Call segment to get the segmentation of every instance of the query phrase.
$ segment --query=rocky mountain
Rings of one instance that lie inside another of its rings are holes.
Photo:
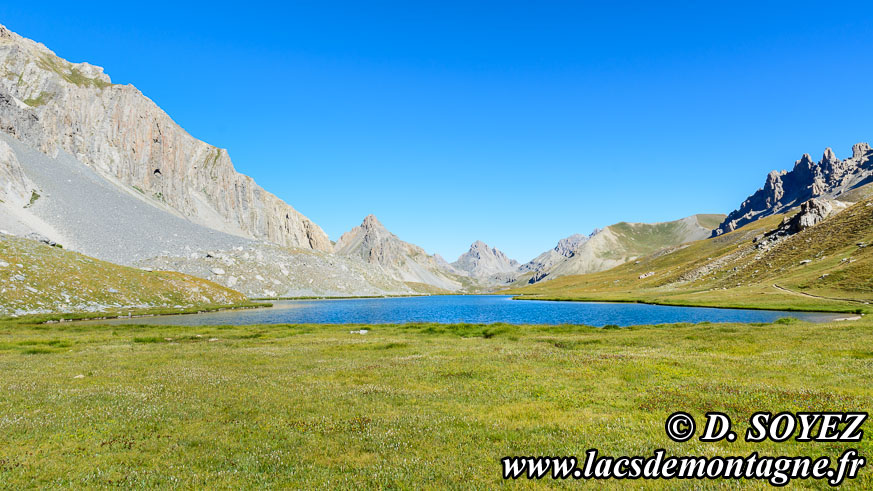
[[[712,234],[716,236],[732,231],[746,224],[770,215],[783,213],[815,197],[841,198],[849,196],[851,192],[873,182],[873,151],[867,143],[858,143],[852,147],[852,156],[844,160],[838,159],[831,148],[826,149],[821,160],[816,162],[806,153],[797,161],[791,171],[773,171],[768,175],[763,188],[759,189],[745,200],[738,209],[730,213]]]
[[[734,231],[715,237],[656,252],[604,272],[563,277],[533,285],[519,285],[509,292],[535,298],[654,302],[668,304],[775,309],[805,308],[824,311],[860,312],[869,310],[873,287],[870,280],[873,264],[873,197],[866,197],[841,209],[832,206],[832,201],[825,198],[813,198],[785,215],[774,215],[754,221]]]
[[[503,252],[495,248],[489,246],[481,241],[476,241],[471,245],[469,250],[450,265],[457,270],[463,271],[476,278],[491,278],[496,276],[509,277],[514,277],[518,272],[520,264],[516,260],[508,258]]]
[[[596,234],[600,230],[596,230],[591,235],[575,234],[568,237],[561,239],[555,247],[541,254],[529,262],[523,265],[519,268],[520,272],[529,272],[542,273],[550,271],[558,264],[573,256],[578,248]]]
[[[429,255],[420,247],[403,241],[386,229],[374,215],[368,215],[361,224],[341,236],[334,248],[336,255],[355,259],[364,263],[376,266],[390,276],[406,283],[431,285],[449,291],[459,291],[464,285],[456,273],[446,266],[442,258]]]
[[[105,178],[137,191],[158,205],[198,225],[237,236],[265,240],[284,246],[330,251],[332,246],[325,233],[314,223],[285,203],[256,184],[251,178],[236,172],[226,151],[198,140],[187,133],[162,110],[133,86],[113,84],[102,68],[86,63],[71,63],[60,58],[43,45],[22,37],[0,25],[0,131],[53,158],[64,152],[91,168]]]
[[[562,276],[592,273],[606,270],[660,250],[709,237],[716,226],[725,215],[695,215],[674,221],[650,224],[621,222],[595,231],[587,237],[577,234],[564,239],[553,249],[541,255],[520,268],[525,274],[520,278],[529,283],[535,283],[544,279],[550,279]]]
[[[226,249],[245,245],[254,241],[235,235],[227,234],[192,222],[140,192],[107,179],[62,149],[54,159],[6,134],[0,133],[0,149],[12,150],[8,162],[18,163],[11,168],[20,169],[26,179],[26,186],[15,185],[27,200],[25,204],[9,202],[0,203],[0,229],[21,236],[36,232],[64,246],[92,257],[129,266],[158,255],[173,253],[184,254],[200,248],[209,249]],[[8,185],[4,180],[0,186]]]

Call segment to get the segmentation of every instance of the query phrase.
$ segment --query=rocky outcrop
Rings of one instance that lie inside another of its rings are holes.
[[[873,151],[867,143],[859,143],[853,146],[851,157],[844,160],[838,159],[830,147],[826,149],[821,160],[816,162],[806,153],[797,161],[791,171],[770,171],[763,187],[746,199],[739,208],[728,215],[722,224],[712,233],[715,236],[729,232],[761,218],[775,214],[783,213],[815,197],[824,197],[837,198],[849,191],[873,181]]]
[[[332,247],[327,235],[314,223],[275,196],[265,191],[250,178],[235,171],[227,152],[196,139],[187,133],[162,110],[133,86],[113,84],[102,68],[85,63],[71,63],[60,58],[44,46],[19,36],[0,25],[0,130],[53,157],[60,151],[68,152],[109,179],[140,191],[158,205],[169,209],[193,222],[216,230],[250,238],[262,239],[284,246],[330,251]]]
[[[819,224],[833,214],[834,208],[828,200],[820,198],[813,198],[801,205],[798,213],[784,218],[780,226],[760,237],[756,237],[754,241],[758,249],[769,248],[775,243],[786,237],[790,236]]]
[[[445,260],[427,254],[421,247],[402,241],[383,226],[374,215],[368,215],[359,226],[342,235],[336,244],[334,250],[337,255],[353,258],[378,267],[390,276],[403,282],[420,283],[435,286],[444,290],[457,291],[464,287],[459,277],[446,270]]]
[[[509,258],[501,251],[488,245],[481,241],[476,241],[471,245],[469,250],[458,258],[458,260],[451,264],[455,269],[463,271],[477,278],[489,278],[499,274],[503,279],[517,275],[520,264],[515,260]]]
[[[806,229],[814,226],[820,223],[830,216],[834,209],[832,205],[826,200],[814,198],[802,204],[798,213],[790,218],[786,218],[780,228],[790,234],[794,234]]]
[[[15,154],[9,145],[0,139],[0,202],[19,208],[27,206],[32,198],[39,195],[36,192],[36,187],[26,175],[23,170]]]
[[[535,272],[536,274],[531,278],[531,282],[535,282],[539,281],[547,276],[549,271],[554,268],[557,264],[573,256],[578,248],[596,234],[600,230],[596,230],[589,235],[575,234],[560,240],[555,247],[541,254],[529,262],[524,264],[519,268],[521,272]]]

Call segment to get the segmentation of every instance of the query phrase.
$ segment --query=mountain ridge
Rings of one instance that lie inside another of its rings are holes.
[[[480,240],[478,240],[471,244],[469,250],[461,255],[455,262],[451,263],[452,267],[465,272],[476,278],[488,278],[497,275],[513,275],[517,273],[520,265],[517,261],[508,257],[505,253],[498,249],[490,246]]]
[[[709,227],[715,223],[715,217],[725,216],[716,214],[697,214],[677,220],[653,223],[619,222],[597,230],[587,236],[575,234],[559,241],[556,247],[542,254],[530,262],[522,265],[521,270],[525,274],[519,279],[528,283],[536,283],[543,280],[564,276],[600,272],[634,260],[639,257],[660,250],[709,237],[712,231]]]
[[[143,191],[146,195],[195,223],[223,232],[255,239],[262,239],[286,246],[330,251],[332,247],[327,236],[320,227],[286,203],[257,185],[251,178],[235,171],[226,150],[208,144],[193,137],[170,118],[164,111],[132,85],[114,85],[101,68],[87,63],[69,63],[41,44],[18,35],[0,24],[0,125],[6,133],[52,157],[64,150],[106,177]]]
[[[784,212],[798,206],[812,198],[821,197],[837,198],[853,190],[873,182],[873,150],[868,143],[858,143],[852,146],[852,156],[844,160],[838,159],[830,147],[826,148],[820,161],[816,162],[807,153],[796,161],[791,171],[771,171],[767,176],[764,186],[753,193],[735,210],[731,212],[712,234],[716,236],[729,232],[764,217]]]
[[[361,224],[344,233],[335,244],[334,253],[340,256],[351,257],[363,262],[374,265],[391,274],[402,281],[409,283],[422,283],[432,285],[448,291],[458,291],[464,287],[453,270],[447,268],[444,258],[428,254],[419,246],[403,241],[385,228],[374,215],[370,214],[365,217]]]

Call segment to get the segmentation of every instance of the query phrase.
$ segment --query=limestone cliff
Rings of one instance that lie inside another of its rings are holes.
[[[328,237],[317,225],[275,196],[265,191],[250,178],[235,171],[227,152],[192,137],[154,103],[133,86],[112,84],[102,68],[85,63],[70,63],[60,58],[43,45],[22,37],[0,25],[0,130],[49,155],[55,155],[61,150],[68,152],[109,179],[140,191],[161,205],[198,224],[240,236],[265,240],[284,246],[330,251],[332,247]]]
[[[28,205],[36,190],[35,186],[25,174],[15,154],[8,144],[0,139],[0,202],[15,207],[23,207]]]

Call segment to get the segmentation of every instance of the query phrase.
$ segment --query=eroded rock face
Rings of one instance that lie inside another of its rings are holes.
[[[807,154],[797,161],[791,171],[772,171],[768,176],[763,187],[746,199],[738,209],[730,213],[718,229],[713,232],[713,236],[729,232],[761,218],[774,214],[785,212],[813,198],[823,196],[837,198],[843,193],[868,182],[873,178],[873,151],[868,143],[857,143],[852,150],[852,157],[842,160],[838,159],[830,148],[826,149],[821,160],[817,163]]]
[[[803,203],[800,207],[799,212],[792,216],[784,218],[780,226],[761,237],[755,239],[756,248],[760,249],[769,247],[774,243],[784,238],[792,235],[819,224],[829,217],[833,213],[834,208],[826,199],[818,198],[813,198]]]
[[[558,264],[565,261],[576,253],[576,250],[591,238],[602,230],[597,229],[589,235],[574,234],[560,240],[555,247],[541,254],[518,269],[522,272],[534,272],[535,274],[531,278],[531,283],[539,281],[547,276],[549,271]]]
[[[474,277],[481,278],[485,278],[497,275],[502,275],[506,278],[511,278],[517,276],[520,265],[517,261],[509,258],[500,250],[489,246],[481,241],[476,241],[471,245],[469,250],[458,258],[452,265],[455,268],[468,273]]]
[[[275,196],[265,191],[249,177],[236,172],[226,151],[196,139],[187,133],[162,110],[132,85],[114,85],[101,68],[87,63],[70,63],[58,57],[44,46],[20,36],[0,25],[0,130],[52,156],[64,149],[103,175],[139,190],[159,203],[170,207],[193,222],[221,231],[252,238],[263,239],[280,245],[329,251],[333,248],[327,236],[317,225]]]
[[[35,186],[25,174],[16,156],[8,144],[0,139],[0,201],[15,207],[23,207],[29,204],[31,198],[36,190]]]

